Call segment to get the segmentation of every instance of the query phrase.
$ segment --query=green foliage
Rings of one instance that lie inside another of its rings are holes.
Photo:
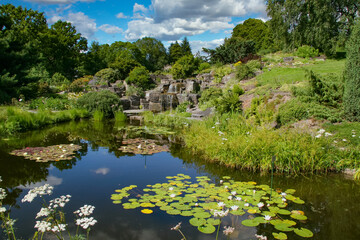
[[[144,97],[145,95],[145,94],[144,90],[140,87],[134,86],[135,85],[131,85],[127,87],[126,92],[126,96],[130,96],[135,95],[140,97]]]
[[[185,113],[187,109],[187,108],[190,104],[191,107],[191,102],[187,101],[185,102],[184,102],[180,104],[176,107],[176,112],[181,113]]]
[[[154,72],[163,69],[163,68],[167,63],[167,56],[166,49],[162,43],[162,42],[154,38],[146,37],[136,41],[134,44],[138,47],[141,52],[143,58],[144,63],[143,64],[149,71]]]
[[[269,28],[266,23],[265,24],[262,20],[258,19],[249,18],[242,23],[237,25],[233,30],[232,35],[233,38],[241,38],[245,40],[252,40],[256,43],[255,47],[258,52],[261,49],[268,49],[272,48],[273,43],[272,36],[270,33]]]
[[[300,47],[295,51],[296,56],[304,58],[317,57],[319,54],[319,50],[314,48],[314,47],[306,45],[304,45]]]
[[[99,110],[95,110],[93,113],[93,117],[94,121],[100,122],[104,120],[104,114],[103,112]]]
[[[188,55],[192,55],[190,44],[186,37],[179,43],[177,40],[175,43],[171,43],[171,44],[169,47],[169,62],[172,64],[176,62],[181,58]]]
[[[346,118],[353,121],[360,121],[360,36],[360,19],[354,27],[353,31],[349,40],[347,44],[347,55],[345,72],[344,76],[345,80],[344,89],[344,107]]]
[[[287,124],[288,123],[292,123],[296,121],[309,118],[309,113],[307,107],[308,104],[303,103],[296,99],[293,99],[284,104],[280,106],[278,115],[276,120],[278,124],[283,125]]]
[[[119,80],[124,80],[128,77],[130,72],[136,67],[141,67],[141,64],[135,60],[130,58],[118,58],[116,61],[110,64],[109,63],[109,67],[114,69],[117,70],[119,75],[117,76],[121,79]]]
[[[126,114],[121,111],[117,111],[116,113],[115,111],[115,121],[118,122],[126,122],[127,118]]]
[[[248,65],[244,64],[241,64],[236,66],[236,75],[237,79],[242,80],[251,78],[255,76],[255,74]]]
[[[2,112],[2,117],[0,120],[0,135],[10,135],[18,132],[40,128],[44,126],[62,122],[67,121],[90,117],[89,114],[85,109],[74,109],[57,112],[53,112],[46,110],[41,110],[36,113],[32,113],[20,109],[15,107],[7,107],[5,112]]]
[[[87,87],[89,82],[92,78],[92,76],[85,76],[81,78],[79,78],[77,79],[72,82],[69,87],[69,91],[76,92],[80,92],[84,91]]]
[[[171,72],[174,78],[177,79],[184,79],[188,77],[192,76],[192,75],[198,67],[198,61],[192,56],[194,55],[188,55],[182,57],[178,60],[176,62],[172,67]]]
[[[232,71],[232,70],[231,66],[227,65],[223,66],[221,66],[216,68],[214,72],[214,80],[216,83],[220,83],[222,80],[224,76],[229,75]]]
[[[62,110],[70,109],[71,105],[71,103],[68,99],[64,98],[55,98],[49,97],[51,98],[42,97],[41,98],[37,98],[33,100],[30,101],[29,107],[30,109],[55,110],[57,111]]]
[[[245,92],[239,85],[235,84],[234,86],[233,84],[232,92],[237,96],[239,96],[245,93]]]
[[[145,67],[141,66],[140,67],[136,67],[130,72],[128,78],[127,76],[126,81],[128,84],[132,84],[143,90],[147,90],[153,87],[154,84],[153,83],[150,77],[150,75],[148,71]]]
[[[222,94],[222,90],[219,88],[211,88],[204,90],[201,94],[201,96],[199,100],[199,106],[203,109],[216,105],[216,99],[218,99]]]
[[[206,70],[211,68],[211,67],[210,63],[206,62],[202,62],[202,64],[201,62],[198,69],[199,73],[200,73]]]
[[[235,93],[231,90],[222,90],[219,88],[210,88],[202,92],[201,98],[199,100],[199,105],[201,109],[205,109],[210,107],[214,107],[215,108],[217,113],[222,114],[229,112],[240,112],[242,108],[241,107],[241,103],[239,100],[239,95]]]
[[[58,87],[62,88],[60,89],[63,90],[64,90],[66,86],[68,86],[70,83],[70,81],[64,76],[60,73],[56,72],[52,77],[50,81],[50,85]]]
[[[165,112],[157,114],[151,113],[153,112],[148,111],[143,113],[144,118],[144,122],[147,124],[152,124],[156,126],[161,126],[168,127],[174,129],[181,129],[185,126],[188,126],[192,121],[187,118],[189,116],[185,115],[184,117],[184,113],[170,114],[169,112]]]
[[[240,38],[232,38],[228,39],[225,39],[224,44],[221,45],[215,49],[209,49],[203,48],[203,51],[209,54],[210,60],[213,64],[219,62],[225,64],[238,62],[239,61],[243,58],[249,55],[254,54],[255,54],[255,42],[253,41],[244,40]]]
[[[90,113],[92,113],[96,111],[101,111],[104,115],[106,118],[115,116],[114,115],[116,111],[122,110],[122,106],[120,104],[120,99],[116,94],[111,92],[107,90],[102,90],[104,91],[95,92],[91,92],[84,95],[77,100],[77,106],[80,107],[87,109]]]
[[[99,71],[95,74],[95,77],[97,77],[100,79],[100,83],[102,81],[104,81],[112,83],[116,82],[119,78],[118,73],[119,72],[111,68],[106,68]]]

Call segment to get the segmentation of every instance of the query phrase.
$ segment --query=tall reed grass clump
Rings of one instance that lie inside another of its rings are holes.
[[[115,122],[126,122],[127,118],[126,114],[121,111],[117,111],[116,113],[115,111]]]
[[[180,129],[191,124],[192,120],[188,119],[187,117],[188,117],[187,113],[178,113],[170,114],[169,112],[165,112],[157,114],[155,114],[149,111],[143,113],[144,118],[144,122],[147,124],[153,124],[157,126],[161,126]]]
[[[25,111],[19,108],[15,107],[2,107],[1,110],[2,115],[0,119],[0,135],[10,135],[18,132],[40,128],[44,126],[65,121],[76,120],[81,118],[85,118],[89,117],[88,111],[83,109],[76,109],[66,110],[58,112],[52,112],[48,110],[40,110],[36,113]]]
[[[267,172],[271,170],[271,160],[273,155],[277,157],[275,164],[276,171],[281,172],[287,172],[292,174],[321,172],[332,170],[336,170],[345,167],[355,167],[359,165],[356,159],[360,152],[359,149],[355,149],[343,151],[335,147],[329,139],[325,138],[317,138],[307,133],[301,133],[289,128],[273,129],[261,126],[255,126],[238,114],[227,114],[220,116],[215,116],[203,121],[194,122],[189,128],[184,130],[184,139],[187,147],[200,154],[206,159],[229,166],[244,169]]]
[[[95,112],[94,110],[93,117],[94,121],[98,121],[99,122],[103,121],[105,116],[104,117],[104,112],[100,111],[101,110],[96,110]]]

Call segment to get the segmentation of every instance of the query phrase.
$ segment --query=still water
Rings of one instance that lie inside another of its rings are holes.
[[[68,123],[37,131],[32,131],[13,138],[0,140],[0,174],[3,180],[0,187],[7,189],[8,195],[4,202],[7,208],[11,205],[11,217],[18,220],[15,225],[18,238],[29,239],[34,234],[35,216],[42,206],[39,198],[30,203],[22,203],[21,200],[30,188],[48,183],[55,187],[52,196],[47,196],[48,200],[67,194],[72,196],[71,200],[65,208],[68,222],[73,220],[73,212],[86,203],[96,206],[93,216],[98,222],[91,230],[90,239],[96,240],[115,239],[133,240],[168,239],[181,239],[180,234],[169,229],[182,221],[182,230],[188,239],[215,239],[216,234],[205,235],[189,224],[190,217],[168,215],[158,208],[154,208],[154,213],[149,215],[142,214],[139,209],[126,210],[120,205],[115,205],[110,197],[116,190],[133,184],[142,189],[149,184],[162,183],[167,181],[166,176],[172,176],[182,173],[190,176],[194,182],[196,176],[208,176],[213,183],[218,183],[222,176],[230,176],[233,180],[250,181],[270,185],[270,176],[244,171],[230,169],[214,164],[207,163],[193,155],[181,145],[174,135],[153,135],[137,131],[130,131],[111,122],[99,123],[88,121]],[[309,219],[302,225],[315,233],[312,239],[341,240],[360,240],[360,184],[340,174],[289,177],[274,175],[274,188],[284,190],[290,188],[297,190],[295,195],[304,200],[305,204],[299,209],[304,211]],[[48,163],[39,163],[8,154],[13,150],[28,147],[36,147],[70,143],[78,144],[82,146],[73,160]],[[146,156],[142,155],[126,154],[118,150],[123,139],[136,137],[154,138],[170,145],[170,152],[164,152]],[[236,230],[230,239],[256,239],[255,234],[265,235],[270,239],[274,239],[267,227],[246,227],[240,224],[247,216],[238,217],[231,216],[224,219],[223,224],[235,226]],[[290,234],[288,239],[305,239]],[[220,239],[227,239],[221,233]],[[1,234],[0,239],[6,239]]]

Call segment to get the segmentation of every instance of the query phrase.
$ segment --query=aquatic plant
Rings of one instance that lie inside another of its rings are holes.
[[[175,176],[167,176],[168,182],[151,185],[147,185],[143,190],[143,194],[139,194],[138,190],[133,190],[138,187],[134,185],[115,190],[116,193],[111,196],[114,204],[122,204],[124,209],[131,209],[142,208],[141,213],[150,214],[155,210],[148,209],[156,207],[170,215],[178,215],[189,217],[189,223],[194,226],[201,232],[207,234],[211,234],[215,232],[217,227],[216,239],[218,236],[219,230],[223,218],[230,215],[240,218],[242,225],[249,227],[255,227],[261,224],[267,224],[267,226],[272,226],[272,235],[277,239],[287,239],[287,233],[294,233],[302,237],[312,237],[313,233],[309,230],[301,226],[307,219],[302,210],[296,210],[298,204],[304,204],[304,201],[294,195],[295,189],[289,189],[282,192],[273,190],[268,185],[258,185],[254,182],[241,182],[232,180],[226,176],[221,180],[219,184],[211,183],[209,178],[205,176],[199,176],[196,183],[191,182],[191,177],[183,174],[179,174]],[[227,236],[234,231],[233,226],[227,226],[224,233]],[[180,230],[180,225],[173,228],[172,230]]]
[[[169,151],[169,147],[165,145],[158,145],[155,140],[147,139],[141,139],[137,138],[135,139],[131,139],[123,140],[121,143],[126,145],[119,148],[121,151],[130,153],[146,155],[150,155],[156,153]]]
[[[30,160],[34,160],[37,162],[59,161],[64,160],[69,160],[73,159],[74,155],[77,151],[81,149],[81,146],[72,144],[59,144],[61,145],[56,145],[45,147],[27,147],[23,149],[19,150],[15,150],[10,153],[12,155],[18,156],[22,156]]]
[[[41,219],[36,221],[34,228],[37,229],[32,238],[32,240],[36,240],[43,239],[46,233],[54,235],[59,240],[69,239],[62,234],[67,231],[67,234],[70,239],[84,239],[83,235],[78,233],[80,227],[86,231],[86,239],[89,239],[89,234],[92,226],[93,226],[98,222],[93,217],[89,217],[94,211],[95,207],[90,205],[85,205],[73,213],[76,215],[75,225],[77,225],[77,229],[75,235],[72,236],[68,228],[65,218],[65,214],[63,210],[66,204],[70,201],[71,195],[64,195],[57,198],[53,199],[48,202],[45,200],[44,196],[53,194],[53,187],[46,183],[45,185],[31,189],[24,197],[21,202],[31,202],[38,196],[43,199],[43,206],[37,214],[35,219]],[[15,220],[11,219],[10,214],[10,208],[8,209],[2,206],[2,200],[7,196],[5,189],[0,188],[0,219],[2,222],[1,226],[5,231],[9,240],[17,240],[14,228]],[[0,181],[1,183],[1,176]]]

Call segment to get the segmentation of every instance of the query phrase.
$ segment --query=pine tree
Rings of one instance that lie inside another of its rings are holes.
[[[344,78],[345,76],[344,95],[343,99],[344,101],[344,107],[346,118],[352,121],[360,121],[360,21],[357,21],[357,24],[353,28],[350,38],[347,43],[347,57]]]

